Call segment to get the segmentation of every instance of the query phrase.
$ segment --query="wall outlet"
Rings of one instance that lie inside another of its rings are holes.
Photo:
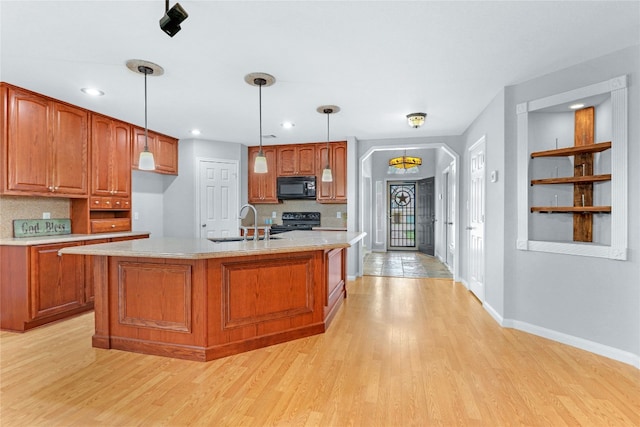
[[[50,219],[51,217],[50,212],[43,212],[42,217],[42,219]]]
[[[134,212],[134,220],[139,220],[139,214],[138,212]]]
[[[276,211],[272,211],[272,213],[271,217],[273,218],[277,218],[277,213]]]
[[[342,218],[342,212],[338,211],[336,214],[336,218],[338,218],[338,219]]]

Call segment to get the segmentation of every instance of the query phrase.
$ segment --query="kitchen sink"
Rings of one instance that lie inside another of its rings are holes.
[[[207,239],[215,243],[230,242],[236,242],[246,240],[241,236],[235,236],[231,237],[212,237]],[[277,240],[281,238],[279,237],[270,236],[268,240]],[[247,241],[253,241],[253,237],[249,237],[248,236]],[[259,240],[265,240],[263,236],[259,236]]]

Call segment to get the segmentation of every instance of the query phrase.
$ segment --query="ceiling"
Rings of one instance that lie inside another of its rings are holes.
[[[377,139],[460,135],[504,87],[640,43],[640,1],[470,1],[179,1],[189,15],[173,39],[160,30],[158,21],[164,13],[164,1],[0,1],[1,29],[0,80],[130,122],[144,126],[144,77],[129,70],[124,63],[130,59],[142,59],[162,65],[165,75],[148,77],[148,128],[182,139],[194,137],[188,132],[195,127],[201,130],[200,139],[257,145],[259,140],[258,111],[258,88],[244,83],[245,74],[264,71],[276,77],[276,84],[262,89],[263,134],[277,136],[264,140],[264,144],[327,141],[327,119],[315,109],[324,104],[337,104],[342,110],[331,117],[330,139]],[[404,116],[415,111],[428,113],[425,125],[417,130],[409,127]],[[106,93],[94,99],[79,91],[84,87],[97,87]],[[280,124],[286,120],[296,123],[292,129],[284,129]]]

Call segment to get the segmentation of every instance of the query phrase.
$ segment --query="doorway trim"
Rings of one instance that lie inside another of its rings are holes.
[[[440,149],[452,158],[455,165],[456,171],[454,175],[455,189],[454,193],[456,202],[459,204],[460,183],[460,174],[459,170],[460,160],[460,156],[450,147],[446,144],[441,142],[421,142],[417,141],[409,143],[404,141],[401,145],[383,144],[371,147],[365,153],[360,156],[359,163],[359,173],[365,170],[364,164],[371,155],[378,151],[390,151],[402,149]],[[455,281],[459,281],[460,273],[460,233],[455,231],[455,242],[453,266],[453,275]],[[364,216],[367,210],[364,204],[364,179],[359,179],[359,193],[358,216],[360,224],[364,224]],[[460,223],[460,213],[461,209],[458,208],[455,214],[455,223],[454,228],[457,228]]]

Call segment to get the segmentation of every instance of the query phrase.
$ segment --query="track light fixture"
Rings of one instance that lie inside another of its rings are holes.
[[[165,14],[159,21],[161,29],[172,38],[181,29],[180,25],[188,16],[188,14],[182,7],[178,2],[169,10],[169,0],[165,0]]]

